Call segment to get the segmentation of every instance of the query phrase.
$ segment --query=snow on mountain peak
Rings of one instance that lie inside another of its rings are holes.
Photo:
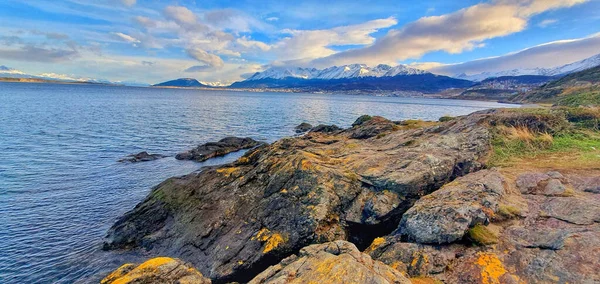
[[[351,65],[335,66],[329,67],[321,70],[314,68],[286,67],[272,67],[262,72],[257,73],[246,80],[275,79],[293,78],[312,79],[320,79],[324,80],[369,77],[390,77],[400,75],[409,75],[426,74],[428,72],[403,65],[399,65],[394,67],[384,64],[380,64],[374,67],[370,67],[364,64],[349,64]]]
[[[565,75],[576,72],[595,67],[600,65],[600,54],[598,54],[580,61],[553,68],[528,68],[507,70],[496,72],[484,72],[476,74],[471,74],[469,75],[464,73],[454,76],[454,78],[463,79],[474,81],[481,81],[490,78],[506,76],[520,76],[527,75],[550,76],[558,76]]]

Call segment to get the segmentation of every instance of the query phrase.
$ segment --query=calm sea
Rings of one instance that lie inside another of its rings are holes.
[[[335,124],[347,128],[360,114],[380,115],[393,120],[410,119],[436,120],[443,115],[463,115],[482,109],[508,106],[495,103],[468,101],[337,95],[235,92],[78,85],[0,83],[0,283],[93,283],[124,262],[138,261],[149,256],[126,253],[104,252],[100,250],[102,238],[115,219],[139,203],[154,185],[171,176],[187,174],[207,165],[229,162],[239,157],[240,153],[202,163],[178,161],[173,158],[176,153],[190,148],[197,144],[217,140],[229,135],[251,137],[269,142],[294,134],[293,127],[301,122]],[[124,164],[116,162],[120,157],[142,151],[169,155],[166,159],[136,164]]]

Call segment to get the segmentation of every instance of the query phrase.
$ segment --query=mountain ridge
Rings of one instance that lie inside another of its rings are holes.
[[[512,76],[536,75],[537,76],[562,76],[592,68],[600,65],[600,53],[593,56],[576,62],[575,62],[551,68],[519,68],[494,72],[485,72],[468,75],[464,73],[452,76],[451,77],[479,82],[490,78]]]

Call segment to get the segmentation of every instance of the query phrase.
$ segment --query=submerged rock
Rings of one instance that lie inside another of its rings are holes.
[[[104,284],[121,284],[134,283],[138,284],[165,283],[178,283],[201,284],[211,284],[210,279],[205,278],[202,274],[188,264],[180,260],[166,257],[158,257],[149,260],[137,266],[131,263],[123,265],[107,276],[99,283]]]
[[[150,154],[145,151],[139,153],[130,155],[122,159],[118,160],[118,162],[129,162],[133,163],[140,162],[151,161],[166,157],[166,156],[158,154]]]
[[[202,162],[215,157],[223,156],[230,153],[259,146],[259,145],[264,144],[251,138],[227,137],[217,142],[211,142],[200,145],[192,150],[177,154],[175,158],[179,160],[192,160]]]
[[[251,280],[248,284],[277,283],[362,283],[369,284],[400,283],[412,283],[407,279],[401,273],[379,261],[373,261],[369,255],[360,252],[354,244],[344,241],[336,241],[328,243],[309,246],[301,249],[298,255],[293,255],[283,260],[278,264],[270,267]]]
[[[294,128],[296,133],[303,133],[307,132],[313,128],[313,126],[312,125],[305,122],[303,122]]]
[[[489,131],[480,122],[483,116],[474,115],[430,127],[388,128],[389,120],[373,119],[347,130],[323,131],[312,131],[301,137],[282,139],[270,145],[252,150],[233,163],[217,167],[209,167],[199,173],[169,179],[155,188],[145,200],[118,220],[108,232],[104,245],[104,249],[123,249],[142,248],[156,254],[174,255],[191,262],[197,269],[217,282],[233,281],[246,282],[265,269],[311,244],[342,240],[352,241],[360,249],[367,247],[375,237],[390,233],[397,227],[402,215],[416,200],[458,177],[481,169],[489,150]],[[353,139],[353,134],[375,127],[381,129],[379,139]]]

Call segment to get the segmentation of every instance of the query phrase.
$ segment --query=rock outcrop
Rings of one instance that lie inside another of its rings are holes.
[[[253,148],[263,144],[251,138],[227,137],[217,142],[211,142],[200,145],[192,150],[177,154],[175,158],[179,160],[193,160],[198,162],[202,162],[215,157],[223,156],[230,153],[240,151],[240,150]]]
[[[458,177],[481,169],[489,150],[489,130],[480,122],[487,117],[485,112],[442,123],[432,123],[425,127],[412,123],[395,123],[385,119],[375,117],[345,130],[334,127],[318,126],[302,137],[282,139],[270,145],[252,150],[233,163],[217,167],[205,168],[202,172],[169,179],[156,187],[146,199],[117,221],[107,234],[104,249],[129,249],[142,248],[153,254],[172,255],[190,262],[205,275],[217,282],[235,281],[246,282],[268,267],[297,252],[308,245],[340,240],[352,241],[359,249],[366,248],[374,238],[388,234],[397,228],[403,213],[419,199]]]
[[[406,278],[401,273],[379,261],[373,261],[369,255],[360,252],[354,244],[344,241],[336,241],[323,244],[313,245],[301,249],[298,255],[293,255],[284,259],[278,264],[270,267],[251,280],[248,284],[285,283],[347,283],[366,284],[403,283],[410,284],[411,282]]]
[[[532,172],[522,173],[513,180],[505,178],[504,193],[499,195],[499,187],[489,185],[497,183],[497,172],[481,171],[456,180],[438,191],[421,199],[405,215],[408,220],[439,206],[453,208],[469,208],[485,205],[490,210],[482,210],[490,225],[478,225],[496,241],[485,245],[472,245],[468,233],[461,238],[452,234],[453,242],[433,240],[421,234],[411,238],[396,233],[376,240],[366,251],[375,259],[383,262],[412,277],[425,276],[452,283],[596,283],[600,280],[600,196],[585,190],[591,177],[550,172],[546,173]],[[438,211],[438,216],[420,219],[421,230],[429,232],[436,236],[442,236],[448,226],[439,220],[444,220],[463,231],[465,227],[452,217],[449,221],[443,211]],[[457,187],[466,190],[479,182],[480,190],[471,192],[473,199],[461,198],[462,194],[455,191]],[[447,188],[453,188],[453,194],[460,197],[440,196]],[[420,208],[421,214],[409,214],[414,208]],[[470,223],[468,216],[463,222]]]
[[[294,128],[296,133],[298,133],[298,134],[307,132],[313,128],[313,126],[312,125],[305,122],[303,122]]]
[[[107,276],[99,283],[104,284],[126,284],[130,283],[141,284],[166,283],[211,284],[210,279],[206,278],[194,268],[180,260],[166,257],[158,257],[149,260],[139,265],[129,263],[123,265]]]
[[[150,154],[145,151],[139,153],[126,156],[125,158],[118,160],[118,162],[128,162],[133,163],[151,161],[159,159],[166,157],[166,156],[158,154]]]

